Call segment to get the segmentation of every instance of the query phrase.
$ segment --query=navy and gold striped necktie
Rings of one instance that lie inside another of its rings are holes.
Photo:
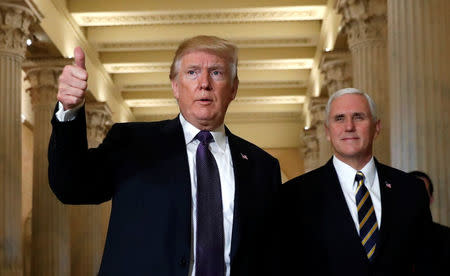
[[[366,252],[369,261],[373,261],[372,260],[375,250],[378,237],[378,225],[376,216],[372,202],[369,192],[364,184],[365,176],[361,171],[358,171],[355,176],[355,180],[358,184],[355,197],[356,201],[357,208],[359,221],[359,231],[362,244]]]

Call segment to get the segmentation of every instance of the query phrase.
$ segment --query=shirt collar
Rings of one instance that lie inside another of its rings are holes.
[[[194,140],[195,140],[195,136],[201,131],[185,119],[181,113],[179,115],[180,124],[181,123],[184,134],[185,140],[186,145],[190,143]],[[226,145],[226,137],[224,124],[221,124],[219,127],[209,132],[213,135],[214,141],[222,151],[225,151]]]
[[[355,181],[354,181],[357,170],[356,170],[349,165],[340,160],[335,156],[333,156],[333,164],[338,174],[338,176],[341,182],[345,179],[347,184],[350,178],[352,185],[352,189],[355,190],[357,185]],[[372,156],[368,163],[359,171],[362,171],[365,177],[365,183],[366,187],[372,187],[376,173],[376,168],[373,156]]]

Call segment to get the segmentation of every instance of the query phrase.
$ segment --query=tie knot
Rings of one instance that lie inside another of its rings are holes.
[[[208,144],[213,141],[214,141],[214,139],[209,131],[202,130],[196,135],[196,139],[200,141],[203,144]]]
[[[357,171],[355,178],[356,181],[358,182],[362,180],[364,180],[365,176],[364,175],[361,171]]]

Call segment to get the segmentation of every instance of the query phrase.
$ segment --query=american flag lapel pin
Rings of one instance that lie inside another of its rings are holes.
[[[241,154],[241,158],[247,160],[248,160],[248,159],[247,155],[246,155],[242,153],[239,154]]]
[[[391,189],[392,188],[391,184],[385,181],[385,184],[387,188]]]

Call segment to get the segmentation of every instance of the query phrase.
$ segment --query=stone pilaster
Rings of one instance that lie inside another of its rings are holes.
[[[347,35],[349,47],[352,55],[353,71],[353,81],[354,87],[361,89],[370,95],[378,106],[378,117],[381,119],[382,127],[381,135],[376,139],[374,149],[374,155],[381,161],[390,165],[390,110],[388,105],[385,104],[389,102],[387,52],[386,48],[387,42],[387,0],[338,0],[337,5],[338,12],[343,15],[343,29]]]
[[[72,63],[71,59],[35,59],[24,62],[24,69],[27,75],[26,79],[31,83],[28,91],[31,95],[35,121],[34,130],[33,192],[32,223],[32,261],[31,268],[33,275],[58,276],[70,275],[70,254],[69,217],[68,208],[58,201],[51,191],[48,181],[48,163],[47,158],[48,144],[51,133],[51,120],[55,105],[58,86],[58,78],[62,71],[64,65]]]
[[[71,263],[71,276],[97,275],[99,269],[104,246],[106,232],[107,222],[109,218],[110,206],[110,202],[99,205],[93,205],[71,206]],[[98,103],[86,102],[86,109],[87,133],[89,147],[97,147],[102,141],[111,123],[111,112],[105,103]]]
[[[331,156],[332,155],[332,151],[330,143],[327,139],[326,136],[325,124],[326,120],[326,111],[325,111],[328,98],[312,98],[309,103],[310,107],[309,107],[311,115],[312,120],[311,121],[311,126],[315,129],[315,133],[318,147],[318,159],[317,163],[320,166],[326,163]]]
[[[309,128],[304,130],[303,142],[304,148],[303,146],[304,166],[305,172],[308,172],[319,167],[319,146],[316,131],[316,129],[312,127]]]
[[[388,44],[392,122],[391,153],[393,166],[397,167],[406,171],[419,170],[426,172],[432,178],[434,185],[434,202],[431,206],[433,218],[443,224],[450,225],[450,171],[448,167],[450,163],[450,80],[449,76],[450,68],[450,0],[388,0],[388,26],[389,46]]]
[[[0,5],[0,275],[22,275],[23,271],[22,258],[21,193],[21,114],[21,68],[25,53],[27,39],[29,35],[29,26],[36,21],[31,11],[26,7],[2,1]]]
[[[320,65],[319,64],[320,69],[324,76],[324,85],[327,89],[328,93],[328,96],[330,96],[340,89],[348,87],[353,87],[352,73],[352,65],[351,56],[350,52],[346,51],[333,51],[329,52],[323,53]]]

